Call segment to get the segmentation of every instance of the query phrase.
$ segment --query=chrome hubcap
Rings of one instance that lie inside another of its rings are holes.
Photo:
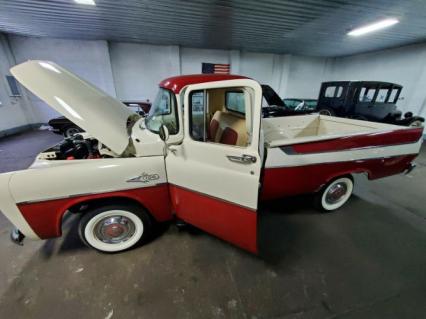
[[[328,191],[325,199],[328,204],[334,204],[338,202],[346,195],[348,188],[346,184],[347,183],[337,183],[331,187]]]
[[[121,216],[111,216],[103,219],[96,224],[94,231],[95,236],[100,240],[105,243],[113,244],[120,243],[126,241],[134,235],[135,231],[135,224],[129,219],[125,217]]]

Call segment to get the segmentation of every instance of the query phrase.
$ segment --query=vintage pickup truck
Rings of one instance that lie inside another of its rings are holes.
[[[319,206],[327,212],[341,207],[349,198],[353,189],[352,174],[365,173],[371,179],[397,174],[411,169],[421,145],[423,128],[415,128],[318,115],[307,115],[262,119],[261,112],[262,88],[256,81],[242,76],[226,75],[192,75],[172,77],[161,82],[157,97],[147,117],[143,118],[132,112],[120,102],[56,64],[45,61],[29,61],[12,68],[11,72],[22,84],[56,110],[87,131],[84,136],[78,135],[41,153],[29,169],[0,174],[0,210],[18,228],[11,235],[18,244],[26,237],[37,239],[45,239],[60,236],[63,216],[67,213],[80,213],[79,232],[82,240],[91,247],[104,252],[116,252],[128,249],[147,240],[155,223],[179,219],[251,252],[257,253],[257,225],[259,201],[304,193],[315,193]]]

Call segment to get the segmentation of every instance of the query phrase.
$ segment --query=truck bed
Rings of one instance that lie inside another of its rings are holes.
[[[263,120],[263,126],[265,141],[267,148],[261,199],[273,199],[300,194],[317,192],[326,184],[336,178],[354,174],[365,173],[369,179],[374,179],[401,173],[412,168],[412,163],[421,148],[423,128],[416,128],[326,116],[315,114],[303,116],[268,118]]]
[[[313,114],[314,115],[280,117],[274,118],[267,118],[263,119],[263,127],[265,139],[265,143],[267,147],[273,147],[317,141],[362,134],[375,133],[405,129],[409,128],[388,124],[335,117]]]

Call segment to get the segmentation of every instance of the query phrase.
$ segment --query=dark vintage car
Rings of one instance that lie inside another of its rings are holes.
[[[52,119],[47,123],[51,127],[51,131],[55,133],[64,135],[64,137],[69,137],[81,132],[83,132],[83,130],[65,117],[62,116],[57,118]],[[135,112],[143,116],[147,115],[150,109],[151,105],[150,101],[144,102],[123,101],[122,103],[126,104],[127,106]]]
[[[311,110],[301,109],[296,109],[292,107],[287,106],[286,104],[272,88],[268,85],[262,85],[263,97],[264,101],[262,106],[263,118],[287,116],[307,114],[312,112]]]
[[[284,98],[283,101],[286,107],[293,110],[298,111],[316,111],[317,105],[317,100],[315,99],[310,99],[290,98]]]
[[[320,114],[332,116],[344,117],[407,126],[423,126],[424,118],[417,116],[413,116],[413,112],[407,112],[402,117],[402,112],[398,110],[396,105],[403,86],[394,83],[374,81],[335,81],[331,82],[326,82],[322,83],[319,95],[317,110]]]

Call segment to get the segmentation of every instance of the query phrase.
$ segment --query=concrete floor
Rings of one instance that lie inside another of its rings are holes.
[[[417,160],[419,167],[410,176],[396,176],[372,182],[357,177],[355,195],[339,213],[321,214],[313,210],[307,197],[293,198],[266,204],[259,219],[261,258],[252,255],[199,231],[179,231],[172,225],[159,237],[147,245],[125,253],[113,255],[101,254],[83,247],[76,234],[76,220],[68,219],[64,238],[38,242],[26,241],[24,247],[15,246],[9,240],[10,223],[1,215],[0,224],[0,318],[248,318],[426,318],[426,151]],[[28,167],[37,152],[60,139],[49,132],[32,132],[0,140],[0,172]],[[35,187],[44,181],[33,181]]]

